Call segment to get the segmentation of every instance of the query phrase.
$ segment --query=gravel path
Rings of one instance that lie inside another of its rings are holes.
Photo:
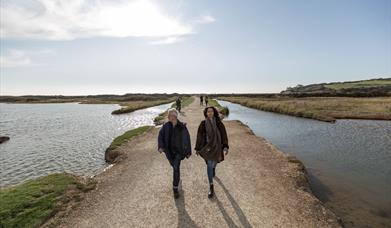
[[[201,158],[194,155],[189,159],[184,160],[181,165],[182,190],[180,199],[174,200],[172,193],[172,171],[164,155],[160,155],[157,151],[157,139],[158,127],[138,137],[117,149],[125,151],[128,157],[112,168],[96,177],[98,184],[97,189],[86,194],[85,199],[61,223],[60,227],[246,227],[339,227],[337,217],[327,209],[310,193],[304,190],[308,187],[301,163],[274,148],[269,142],[254,135],[249,128],[238,121],[225,121],[231,148],[226,160],[217,166],[215,186],[216,196],[211,200],[207,198],[208,187],[205,162]],[[191,105],[184,109],[179,119],[187,123],[194,148],[197,127],[203,117],[199,102],[197,98]]]

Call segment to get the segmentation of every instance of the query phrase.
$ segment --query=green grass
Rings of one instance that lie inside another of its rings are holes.
[[[229,109],[228,107],[224,107],[220,105],[216,99],[209,99],[208,102],[208,106],[213,106],[217,108],[222,115],[223,113],[223,116],[228,116],[229,114]]]
[[[265,98],[233,97],[222,97],[221,99],[246,106],[251,108],[295,116],[314,119],[329,122],[333,122],[337,119],[368,119],[391,120],[391,97],[362,98],[340,97],[309,97],[301,98],[287,97]]]
[[[68,203],[72,201],[76,201],[80,200],[80,194],[94,188],[96,183],[92,181],[85,183],[80,182],[76,176],[64,173],[60,173],[58,174],[53,174],[32,180],[13,187],[5,188],[0,190],[0,227],[38,227],[59,211],[65,208]]]
[[[208,102],[208,106],[213,106],[219,109],[223,107],[218,103],[218,101],[214,99],[209,99]]]
[[[130,130],[119,136],[114,139],[108,149],[109,150],[113,150],[118,147],[132,138],[141,134],[147,131],[153,127],[151,126],[143,126],[138,128]]]

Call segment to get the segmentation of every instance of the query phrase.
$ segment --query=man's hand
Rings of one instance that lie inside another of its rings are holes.
[[[229,151],[228,148],[225,148],[223,149],[225,156],[227,155]]]
[[[164,149],[162,148],[160,148],[158,149],[159,153],[164,153]]]
[[[189,154],[185,156],[187,157],[185,158],[189,159],[191,155],[192,154]]]

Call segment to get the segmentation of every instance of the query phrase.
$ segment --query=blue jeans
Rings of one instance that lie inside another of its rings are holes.
[[[211,160],[207,160],[207,172],[209,184],[213,184],[213,170],[216,166],[217,165],[217,161]]]
[[[180,178],[180,166],[182,158],[182,156],[178,154],[176,154],[174,158],[175,159],[169,160],[171,167],[172,165],[173,171],[173,188],[177,189],[179,184]]]

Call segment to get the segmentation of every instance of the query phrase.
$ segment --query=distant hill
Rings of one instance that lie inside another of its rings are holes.
[[[336,82],[315,84],[305,85],[298,85],[294,87],[289,87],[285,90],[281,92],[282,95],[303,96],[366,96],[364,97],[373,96],[391,96],[391,78],[376,78],[378,79],[362,80],[358,81]]]

